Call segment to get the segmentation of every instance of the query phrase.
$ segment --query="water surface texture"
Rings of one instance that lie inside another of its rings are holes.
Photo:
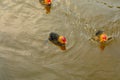
[[[51,13],[47,14],[43,6],[39,4],[39,0],[0,0],[0,80],[120,80],[120,0],[53,0],[52,8]],[[93,36],[97,30],[103,30],[110,36],[114,37],[114,38],[107,47],[106,46],[104,51],[101,51],[98,44],[89,40]],[[67,51],[62,51],[57,47],[48,41],[47,40],[50,32],[55,32],[60,34],[66,36],[67,40]]]

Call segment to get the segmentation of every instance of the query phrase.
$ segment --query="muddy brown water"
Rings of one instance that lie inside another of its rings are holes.
[[[39,4],[39,0],[0,0],[0,80],[120,80],[120,0],[53,0],[52,8],[50,14],[46,14],[43,6]],[[101,51],[98,44],[88,40],[93,36],[97,30],[103,30],[110,36],[114,37],[114,41],[113,39],[107,47],[106,46],[104,51]],[[59,48],[47,41],[50,32],[55,32],[60,34],[66,36],[67,40],[67,50],[62,52]]]

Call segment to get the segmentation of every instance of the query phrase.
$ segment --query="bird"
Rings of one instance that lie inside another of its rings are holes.
[[[54,32],[51,32],[49,35],[49,41],[56,45],[57,46],[59,46],[62,50],[66,50],[66,42],[67,42],[65,37]]]
[[[44,4],[44,6],[46,10],[46,14],[50,13],[51,8],[52,0],[39,0],[39,1],[43,6]]]
[[[107,42],[112,39],[112,37],[108,37],[108,36],[104,31],[100,30],[99,30],[95,33],[95,37],[92,38],[92,40],[99,42],[100,46],[99,46],[101,50],[105,50],[103,49],[107,46]]]

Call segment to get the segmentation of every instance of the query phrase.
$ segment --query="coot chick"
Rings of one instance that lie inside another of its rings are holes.
[[[65,37],[57,34],[58,33],[51,32],[49,35],[49,41],[50,41],[54,44],[58,46],[63,50],[66,50],[66,42],[67,42]]]

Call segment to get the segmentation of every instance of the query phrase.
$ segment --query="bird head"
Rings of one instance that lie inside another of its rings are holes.
[[[51,0],[48,0],[48,4],[51,4]]]
[[[45,3],[49,5],[50,5],[52,1],[50,0],[45,0]]]
[[[108,40],[108,36],[105,34],[101,34],[100,37],[100,42],[104,42]]]
[[[67,43],[66,38],[64,36],[60,36],[58,40],[60,43],[65,44]]]

